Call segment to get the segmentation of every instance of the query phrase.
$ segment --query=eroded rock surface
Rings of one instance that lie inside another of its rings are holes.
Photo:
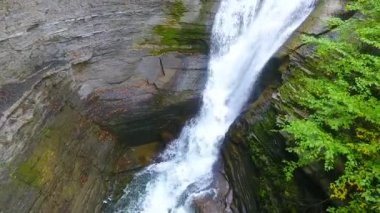
[[[204,18],[200,18],[202,8],[207,4],[196,1],[181,1],[185,8],[182,19],[176,21],[170,15],[172,1],[124,1],[120,0],[108,1],[73,1],[6,1],[2,3],[2,15],[0,25],[0,43],[1,47],[0,64],[3,70],[0,74],[1,92],[1,104],[2,122],[7,119],[23,96],[27,96],[33,87],[53,72],[60,73],[67,73],[73,88],[84,102],[88,102],[85,110],[97,121],[106,127],[108,123],[114,126],[119,120],[113,122],[112,119],[121,115],[139,117],[150,113],[152,109],[162,108],[199,97],[199,92],[203,88],[205,73],[207,65],[207,56],[197,53],[186,55],[179,53],[154,56],[154,51],[168,45],[159,40],[165,40],[165,35],[155,33],[154,27],[158,25],[176,25],[179,30],[183,19],[205,26],[203,41],[208,44],[208,32],[210,25],[205,20],[212,18],[212,13],[202,12]],[[180,46],[170,46],[174,50]],[[164,102],[162,107],[159,101]]]
[[[138,145],[138,150],[146,150],[143,145],[175,135],[186,118],[196,112],[207,69],[209,34],[216,1],[184,0],[179,1],[163,0],[140,1],[134,0],[32,0],[28,1],[14,0],[0,1],[0,200],[0,212],[99,212],[102,208],[102,201],[110,191],[115,176],[128,170],[134,170],[146,164],[158,150],[156,146],[149,148],[144,158],[139,151],[133,152],[129,147]]]

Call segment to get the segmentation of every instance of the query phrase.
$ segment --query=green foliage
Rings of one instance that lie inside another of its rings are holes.
[[[302,116],[296,115],[288,116],[283,130],[291,135],[294,140],[294,145],[288,150],[297,154],[299,160],[295,162],[289,162],[286,171],[287,178],[291,178],[295,169],[319,162],[323,162],[326,171],[337,169],[339,162],[343,162],[344,167],[340,169],[342,171],[340,177],[330,185],[331,198],[343,201],[344,206],[328,209],[332,212],[350,212],[367,211],[380,212],[380,72],[380,60],[379,56],[380,48],[380,0],[356,0],[349,3],[346,10],[353,10],[357,13],[351,18],[344,21],[337,18],[332,19],[329,24],[336,27],[331,37],[316,38],[312,37],[306,37],[305,42],[316,47],[315,60],[313,64],[313,74],[298,73],[298,77],[291,80],[281,88],[280,92],[285,95],[294,90],[298,92],[293,94],[284,96],[288,103],[302,111]]]
[[[294,212],[301,207],[302,200],[300,200],[300,196],[295,181],[287,182],[284,174],[282,171],[284,165],[281,158],[279,156],[282,150],[278,150],[278,146],[275,141],[277,140],[275,131],[268,131],[268,129],[272,129],[276,127],[276,113],[274,108],[270,109],[262,115],[262,119],[260,119],[250,126],[251,133],[246,137],[248,140],[249,150],[253,164],[257,167],[256,171],[258,179],[256,184],[261,187],[257,187],[258,201],[261,207],[266,212]],[[273,141],[273,143],[268,143],[268,141]]]

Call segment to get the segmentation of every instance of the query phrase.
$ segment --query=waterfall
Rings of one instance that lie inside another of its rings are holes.
[[[250,96],[252,88],[262,69],[271,57],[286,41],[294,31],[306,18],[312,10],[316,0],[223,0],[216,15],[212,33],[212,48],[210,56],[208,80],[203,95],[203,103],[199,113],[183,129],[178,139],[174,140],[160,156],[162,161],[149,166],[137,174],[125,190],[125,193],[116,204],[116,212],[123,212],[134,213],[138,212],[155,213],[165,213],[194,212],[191,207],[193,199],[209,191],[213,179],[212,168],[218,158],[220,146],[229,127],[239,114]]]

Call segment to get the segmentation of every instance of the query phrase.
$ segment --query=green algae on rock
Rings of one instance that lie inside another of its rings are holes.
[[[85,209],[91,209],[95,210],[100,207],[97,205],[105,195],[107,187],[106,179],[110,174],[113,162],[112,157],[108,153],[112,152],[112,143],[109,139],[99,138],[100,128],[83,119],[83,117],[69,107],[64,107],[61,112],[56,115],[52,121],[46,123],[45,127],[37,134],[31,137],[34,145],[31,150],[18,157],[20,163],[13,163],[8,166],[13,171],[8,183],[2,183],[2,187],[6,191],[0,190],[0,204],[4,207],[10,205],[4,203],[9,195],[24,200],[24,192],[29,192],[28,199],[22,207],[17,205],[9,206],[9,210],[13,210],[18,211],[22,209],[49,211],[57,210],[62,208],[76,212]],[[94,199],[89,193],[94,192],[104,195]],[[7,190],[13,187],[19,188],[14,193],[8,194]],[[83,205],[78,203],[83,202],[83,199],[87,200],[87,204]],[[53,204],[60,200],[66,201],[58,204]],[[92,190],[88,191],[90,187]]]
[[[203,54],[207,54],[209,50],[210,27],[205,23],[215,2],[213,1],[200,1],[201,8],[195,18],[191,21],[182,21],[181,19],[188,10],[182,0],[175,0],[173,3],[169,4],[167,14],[168,18],[167,23],[156,25],[153,29],[154,34],[159,37],[158,40],[153,38],[148,40],[147,38],[141,43],[144,45],[149,45],[153,46],[152,55],[160,55],[169,52],[176,52],[188,54],[196,53]]]
[[[161,44],[159,50],[154,50],[153,53],[159,55],[168,52],[174,51],[182,53],[196,53],[207,54],[209,50],[207,40],[209,36],[204,25],[192,24],[182,24],[181,26],[177,27],[170,26],[166,25],[159,25],[154,28],[155,33],[160,36],[160,40]]]
[[[180,19],[186,11],[187,11],[185,6],[182,0],[176,0],[169,6],[168,10],[169,9],[168,13],[174,20],[179,21]]]

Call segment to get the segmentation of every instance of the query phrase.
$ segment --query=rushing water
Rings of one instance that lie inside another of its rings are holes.
[[[212,168],[218,157],[220,146],[229,127],[239,114],[250,95],[252,87],[261,70],[273,54],[281,47],[291,34],[305,19],[309,15],[313,8],[315,0],[222,0],[220,7],[216,16],[212,34],[212,45],[211,58],[209,62],[209,76],[203,95],[203,104],[198,116],[189,121],[182,131],[178,139],[172,142],[166,150],[160,156],[161,162],[150,165],[141,172],[137,174],[131,184],[125,189],[125,193],[116,205],[116,212],[123,212],[134,213],[138,212],[155,213],[161,213],[194,212],[191,208],[193,199],[207,192],[212,181]]]

